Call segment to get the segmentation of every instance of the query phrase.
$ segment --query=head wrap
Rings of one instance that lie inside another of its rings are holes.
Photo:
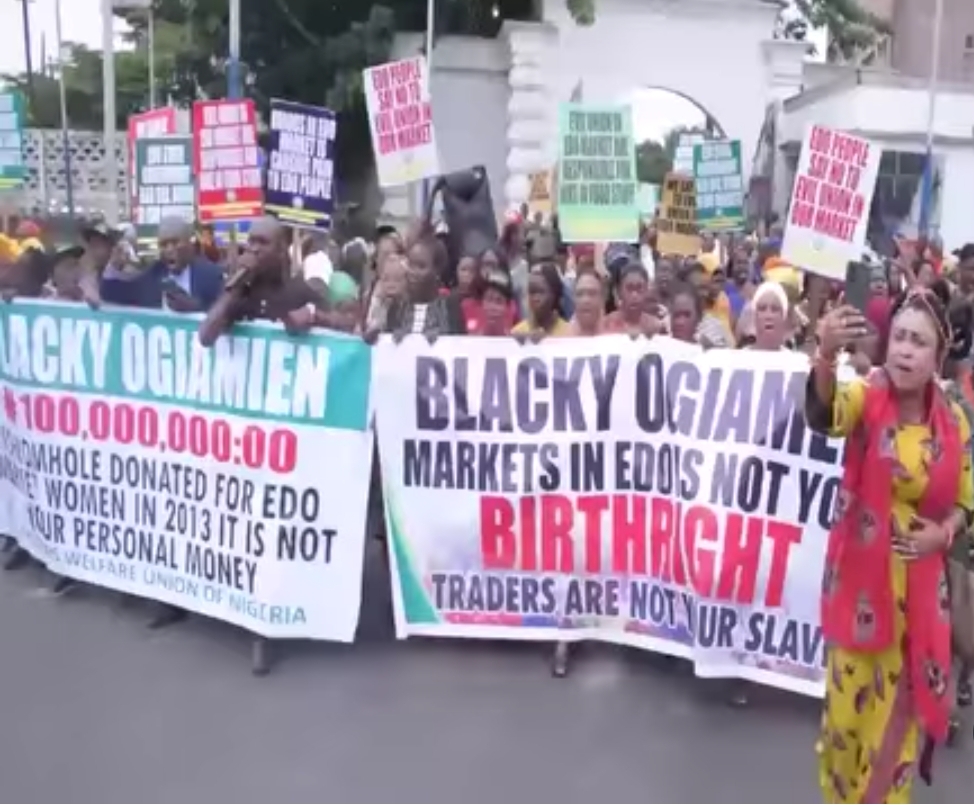
[[[779,303],[784,314],[787,315],[789,308],[789,302],[788,297],[784,289],[780,283],[766,280],[756,289],[752,298],[754,307],[756,307],[760,299],[767,295],[773,296]]]
[[[24,220],[19,223],[14,236],[19,239],[40,239],[42,235],[40,226],[32,220]]]
[[[716,254],[711,252],[712,253],[702,253],[697,256],[696,260],[704,269],[708,276],[713,274],[720,266],[720,262],[719,258]]]
[[[763,276],[765,280],[777,283],[783,287],[796,291],[801,290],[802,280],[802,276],[800,271],[780,258],[776,257],[772,257],[767,260],[764,265]]]

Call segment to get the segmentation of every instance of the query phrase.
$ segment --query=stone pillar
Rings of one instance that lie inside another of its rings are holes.
[[[530,189],[529,174],[552,169],[556,158],[557,100],[553,91],[553,83],[549,80],[551,64],[549,55],[557,45],[557,28],[550,23],[504,22],[503,33],[510,46],[510,69],[508,75],[510,94],[507,110],[508,119],[507,136],[507,178],[504,189],[507,209],[515,208],[528,200]]]

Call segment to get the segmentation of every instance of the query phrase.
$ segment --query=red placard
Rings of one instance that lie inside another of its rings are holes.
[[[263,211],[263,192],[257,140],[255,108],[252,100],[216,100],[195,102],[193,107],[194,163],[196,173],[198,218],[201,223],[250,219],[261,216]]]
[[[135,141],[141,137],[169,135],[176,133],[176,110],[170,106],[131,115],[128,120],[128,129],[127,133],[129,168],[129,184],[131,199],[132,220],[135,220],[137,203],[135,173]]]

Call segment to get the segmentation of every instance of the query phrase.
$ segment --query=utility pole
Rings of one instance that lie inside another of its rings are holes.
[[[227,73],[227,97],[231,99],[238,99],[242,97],[243,93],[241,75],[240,50],[241,34],[241,0],[229,0],[229,39]]]
[[[55,5],[56,39],[58,52],[60,119],[66,177],[66,195],[69,217],[73,221],[75,217],[75,210],[72,175],[72,160],[70,144],[64,69],[65,65],[64,54],[64,45],[62,33],[62,5],[61,0],[56,0]]]
[[[25,56],[25,60],[27,83],[28,108],[32,110],[34,103],[34,73],[32,55],[30,10],[29,3],[33,0],[20,0],[22,19],[22,31]]]
[[[934,170],[934,151],[936,100],[939,75],[944,7],[944,0],[936,0],[933,27],[933,39],[931,43],[931,58],[928,91],[927,126],[926,133],[926,156],[921,191],[919,223],[919,234],[924,237],[929,234],[932,205]]]
[[[118,182],[119,172],[116,147],[116,85],[113,16],[113,0],[101,0],[102,26],[102,67],[103,89],[103,135],[106,151],[107,205],[106,214],[112,226],[117,224],[119,216]]]

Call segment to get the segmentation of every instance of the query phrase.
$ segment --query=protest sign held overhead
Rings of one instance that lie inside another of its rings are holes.
[[[132,310],[98,311],[60,304],[17,302],[0,309],[0,437],[4,458],[0,482],[0,528],[56,573],[171,604],[233,623],[264,636],[352,640],[358,619],[372,437],[368,429],[370,349],[358,339],[318,332],[296,341],[277,327],[256,324],[236,328],[207,350],[197,340],[198,317]]]
[[[136,205],[134,209],[134,217],[139,240],[152,240],[157,236],[159,221],[171,216],[179,217],[191,224],[195,222],[195,184],[193,174],[193,141],[191,136],[173,135],[166,137],[143,137],[135,141]]]
[[[529,175],[530,189],[527,203],[529,216],[532,222],[539,216],[545,222],[549,222],[555,210],[553,199],[554,171],[549,170],[535,172]]]
[[[725,231],[741,229],[745,221],[743,180],[741,160],[741,144],[739,140],[727,141],[709,141],[694,145],[694,161],[693,172],[695,185],[696,221],[701,228],[711,231]]]
[[[427,64],[423,55],[367,68],[363,75],[365,95],[379,183],[381,187],[400,186],[414,181],[437,176],[440,172],[432,112]]]
[[[867,139],[814,125],[809,128],[803,143],[789,207],[781,254],[783,259],[800,268],[838,280],[844,280],[848,262],[860,259],[864,248],[870,209],[882,150]]]
[[[695,183],[692,178],[680,174],[670,173],[665,177],[660,205],[660,214],[657,223],[657,247],[662,254],[696,255],[700,249],[699,230],[696,221],[696,196]]]
[[[672,171],[685,177],[692,176],[694,171],[694,154],[696,146],[705,142],[708,138],[703,131],[686,131],[680,133],[674,155]]]
[[[632,133],[632,112],[629,106],[605,107],[569,103],[561,105],[559,113],[559,143],[557,189],[557,208],[562,238],[568,242],[635,241],[638,237],[638,208],[636,195],[635,150]]]
[[[259,217],[263,210],[263,185],[260,168],[254,104],[252,100],[195,101],[193,108],[194,154],[198,187],[197,204],[200,223],[208,223],[220,220],[232,221]]]
[[[14,91],[0,92],[0,190],[19,188],[24,184],[27,172],[23,151],[24,99],[20,92]]]
[[[169,106],[131,115],[128,120],[127,133],[127,145],[128,149],[131,199],[133,210],[137,207],[138,201],[137,194],[135,142],[142,137],[150,137],[177,134],[177,119],[176,110]]]
[[[334,145],[337,119],[332,111],[324,108],[275,99],[271,101],[270,127],[270,142],[265,190],[265,210],[283,222],[296,227],[323,230],[329,229],[334,206]]]
[[[377,423],[394,579],[394,609],[398,635],[554,640],[604,640],[687,657],[701,675],[733,675],[811,695],[822,693],[824,653],[818,610],[825,541],[839,484],[841,444],[807,430],[799,404],[809,368],[805,355],[769,353],[757,367],[751,353],[709,350],[663,337],[637,341],[624,337],[551,340],[540,346],[523,346],[508,339],[440,339],[433,347],[423,338],[407,337],[401,344],[380,341],[375,368]]]

